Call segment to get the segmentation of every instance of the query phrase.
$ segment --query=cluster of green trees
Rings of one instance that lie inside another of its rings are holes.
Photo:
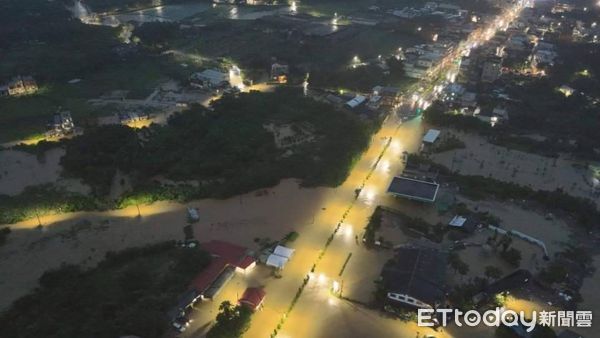
[[[237,194],[275,185],[283,178],[300,178],[305,186],[336,186],[344,181],[356,160],[368,145],[375,123],[362,121],[352,114],[337,110],[332,106],[304,97],[299,89],[281,89],[273,93],[243,93],[238,96],[226,96],[215,103],[212,111],[199,106],[172,117],[166,126],[154,125],[139,132],[123,125],[110,125],[91,128],[84,134],[63,142],[67,153],[60,159],[66,176],[80,178],[92,187],[94,193],[88,197],[44,186],[31,188],[16,196],[0,196],[0,223],[13,223],[39,214],[110,208],[119,208],[162,200],[186,201],[191,199],[207,197],[226,198]],[[311,141],[285,149],[278,148],[271,133],[263,127],[270,122],[279,125],[292,125],[296,129],[304,129],[311,134]],[[129,175],[134,189],[116,201],[106,200],[117,170]],[[177,181],[195,180],[199,185],[188,184],[162,185],[153,178],[159,175]]]
[[[440,153],[452,150],[459,149],[463,149],[466,147],[464,142],[457,137],[453,135],[443,139],[431,149],[431,152],[436,153]]]
[[[427,158],[420,155],[411,154],[409,157],[409,162],[414,163],[422,163],[429,164],[447,179],[457,184],[460,188],[460,193],[472,199],[478,200],[489,198],[494,198],[502,200],[524,200],[536,202],[550,210],[565,213],[573,217],[579,225],[587,229],[592,229],[597,227],[600,222],[600,212],[593,201],[585,198],[572,196],[559,189],[553,191],[537,190],[510,182],[506,182],[483,176],[461,175],[456,173],[452,173],[448,168],[434,163]]]
[[[196,180],[210,186],[210,191],[205,192],[212,196],[223,197],[275,184],[282,178],[293,177],[302,179],[306,185],[321,185],[336,186],[343,182],[356,159],[368,145],[370,134],[374,126],[361,121],[354,116],[335,109],[331,106],[302,96],[298,89],[281,89],[274,93],[243,93],[238,96],[226,96],[213,104],[213,111],[197,106],[190,110],[172,117],[167,126],[155,125],[144,131],[141,142],[137,137],[135,131],[123,126],[100,127],[68,142],[65,155],[61,161],[67,173],[82,178],[101,194],[105,192],[116,169],[133,174],[140,186],[147,186],[154,175],[161,175],[177,181]],[[277,148],[272,134],[263,127],[268,123],[307,126],[315,141],[293,146],[285,157],[286,149]]]
[[[369,222],[365,228],[365,232],[363,236],[366,246],[373,246],[376,240],[383,242],[384,238],[382,237],[376,239],[377,232],[380,228],[384,211],[393,214],[393,216],[401,220],[402,222],[403,229],[408,229],[417,232],[432,241],[439,243],[442,241],[446,232],[446,228],[440,224],[433,225],[420,218],[413,218],[397,210],[393,210],[388,208],[383,209],[380,205],[374,211],[369,220]]]
[[[61,158],[60,162],[66,174],[74,174],[95,189],[96,195],[104,195],[109,192],[113,178],[119,169],[129,173],[133,168],[142,151],[142,146],[134,129],[120,125],[109,125],[101,127],[89,129],[83,136],[74,138],[66,143],[66,154]]]
[[[96,210],[106,208],[106,204],[96,198],[76,193],[72,193],[55,187],[50,184],[27,187],[21,194],[14,196],[0,195],[0,224],[12,224],[24,220],[47,214],[80,211]]]
[[[364,92],[370,92],[374,86],[381,85],[387,86],[404,87],[414,82],[404,75],[404,67],[402,61],[398,60],[394,57],[390,57],[385,61],[389,68],[387,73],[382,68],[377,65],[373,64],[351,68],[347,66],[338,69],[324,70],[312,73],[310,79],[311,85],[321,88],[336,88],[340,87],[352,90],[356,90]]]
[[[454,271],[459,273],[459,274],[464,276],[465,275],[469,272],[469,265],[464,262],[460,257],[459,254],[453,251],[448,256],[448,261],[449,265]]]
[[[33,74],[37,80],[62,79],[71,79],[75,77],[80,77],[118,60],[117,56],[110,49],[118,44],[115,28],[103,26],[89,26],[71,18],[71,14],[66,7],[71,1],[56,1],[32,0],[28,1],[12,0],[5,0],[0,13],[0,46],[3,50],[3,61],[0,65],[0,79],[4,79],[20,74],[24,75]]]
[[[207,338],[234,338],[241,337],[245,331],[249,328],[251,320],[252,311],[247,307],[240,305],[235,306],[228,301],[224,301],[219,307],[219,312],[216,317],[216,324],[211,328],[207,334]]]
[[[441,102],[435,101],[428,109],[424,111],[423,116],[425,122],[432,125],[450,127],[465,131],[480,132],[487,132],[492,129],[489,123],[486,123],[476,118],[477,117],[448,113],[447,107]]]
[[[115,337],[131,335],[143,337],[161,337],[169,328],[167,313],[195,275],[210,263],[210,255],[199,249],[180,248],[170,241],[144,247],[130,249],[117,253],[108,253],[106,259],[95,268],[86,270],[70,264],[43,274],[39,281],[40,285],[34,292],[18,300],[5,312],[0,315],[0,335],[8,337]]]
[[[380,206],[376,207],[376,208],[371,216],[367,225],[365,228],[365,232],[363,238],[367,247],[371,247],[375,244],[376,238],[375,238],[377,231],[381,228],[382,216],[382,210]]]
[[[536,190],[513,183],[500,181],[495,179],[481,176],[473,176],[453,174],[450,179],[454,181],[460,186],[461,193],[468,197],[475,199],[494,198],[505,200],[513,199],[534,201],[539,203],[549,210],[557,211],[561,211],[574,217],[578,224],[587,229],[591,229],[597,227],[600,222],[600,212],[592,200],[572,196],[559,189],[554,191]]]

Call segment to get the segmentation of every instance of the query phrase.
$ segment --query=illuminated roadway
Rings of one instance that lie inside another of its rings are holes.
[[[394,114],[390,114],[379,131],[374,135],[370,146],[354,167],[345,183],[323,199],[322,208],[315,214],[312,223],[297,227],[300,237],[292,246],[296,251],[295,255],[282,272],[282,278],[273,280],[266,286],[267,298],[264,309],[253,315],[252,324],[245,337],[270,337],[282,317],[286,316],[284,325],[278,331],[277,337],[342,337],[346,336],[413,337],[418,333],[422,335],[432,334],[438,337],[445,337],[447,332],[436,332],[419,328],[413,323],[406,323],[384,317],[379,313],[335,296],[330,292],[334,280],[343,286],[343,296],[367,302],[372,298],[373,282],[390,253],[367,249],[356,242],[356,236],[360,239],[370,216],[377,205],[395,203],[385,192],[393,176],[401,171],[403,165],[401,159],[403,151],[414,152],[418,150],[422,133],[420,118],[402,124]],[[517,17],[521,8],[516,5],[499,16],[490,26],[476,31],[441,61],[442,66],[434,73],[417,85],[421,106],[427,106],[436,96],[435,86],[444,83],[444,73],[452,69],[453,61],[473,45],[483,43]],[[353,205],[344,222],[317,266],[307,286],[289,315],[285,315],[303,279],[311,270],[326,242],[350,205]],[[358,199],[354,202],[355,190],[365,182]],[[339,274],[350,252],[351,256],[341,278]],[[418,93],[412,87],[407,93]]]

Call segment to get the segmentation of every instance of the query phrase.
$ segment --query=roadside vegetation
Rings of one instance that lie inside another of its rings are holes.
[[[234,338],[241,337],[245,331],[249,328],[251,320],[252,311],[248,307],[240,305],[235,306],[228,301],[224,301],[219,307],[219,312],[216,317],[216,323],[208,332],[206,336],[208,338]]]
[[[167,312],[175,303],[177,298],[186,288],[195,275],[209,264],[211,255],[199,249],[180,248],[170,241],[144,247],[129,249],[116,253],[108,253],[105,260],[99,263],[96,268],[85,270],[78,266],[68,265],[44,273],[39,281],[40,285],[34,292],[17,300],[8,310],[0,315],[0,335],[4,337],[24,338],[29,337],[116,337],[133,335],[143,337],[162,337],[169,328]]]
[[[577,224],[586,229],[591,230],[598,227],[600,223],[600,210],[596,207],[595,203],[588,199],[569,195],[560,189],[554,191],[538,190],[534,190],[528,187],[509,182],[505,182],[484,176],[462,175],[452,172],[447,168],[441,165],[434,163],[427,158],[420,155],[410,154],[409,161],[413,163],[422,163],[429,164],[442,175],[444,180],[457,184],[460,188],[460,193],[465,196],[472,199],[477,200],[488,198],[495,198],[503,201],[507,200],[528,201],[534,202],[553,212],[561,212],[573,218]]]
[[[65,191],[47,184],[27,187],[21,194],[14,196],[0,195],[0,224],[12,224],[24,220],[47,214],[80,211],[100,210],[107,207],[101,201],[93,197]]]
[[[185,201],[206,197],[223,198],[275,185],[283,178],[299,178],[304,186],[337,186],[343,182],[357,159],[368,145],[372,131],[377,127],[377,122],[366,122],[351,114],[302,96],[300,89],[283,89],[273,93],[243,93],[236,96],[226,96],[213,104],[213,111],[199,106],[171,117],[167,126],[156,125],[137,131],[126,126],[114,125],[91,128],[84,134],[61,143],[67,150],[61,161],[65,176],[79,178],[92,187],[93,193],[87,197],[44,186],[30,188],[14,197],[2,196],[0,223],[12,223],[43,214],[84,210],[119,208],[163,200]],[[305,135],[305,141],[281,148],[277,146],[274,135],[263,126],[269,123],[280,125],[292,125],[292,130]],[[117,170],[130,176],[133,189],[116,201],[107,198]],[[164,177],[180,184],[163,184],[156,177]],[[35,147],[27,147],[28,151],[35,153]]]

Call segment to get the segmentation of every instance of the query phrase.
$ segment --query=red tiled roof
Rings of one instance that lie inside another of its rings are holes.
[[[192,281],[190,285],[191,288],[195,288],[198,293],[201,294],[207,289],[225,268],[227,264],[226,264],[224,260],[220,258],[214,258],[211,262],[208,267],[201,271]]]
[[[254,309],[258,308],[264,299],[265,298],[266,292],[261,288],[247,288],[244,293],[242,297],[239,301],[239,303],[247,305]]]
[[[203,293],[214,281],[225,268],[229,265],[243,269],[245,269],[255,262],[254,258],[247,255],[247,248],[223,241],[213,240],[206,243],[202,243],[200,246],[214,257],[208,267],[198,274],[191,283],[190,287],[195,288],[198,293]]]
[[[237,267],[238,267],[245,270],[247,268],[255,262],[255,260],[253,257],[249,256],[245,256],[237,265]]]

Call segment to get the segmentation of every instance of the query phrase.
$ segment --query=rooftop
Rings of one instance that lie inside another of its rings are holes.
[[[247,288],[240,299],[238,303],[249,306],[253,310],[259,307],[262,303],[267,293],[261,288]]]
[[[208,267],[195,277],[191,284],[191,287],[201,294],[206,291],[225,269],[226,267],[231,266],[245,270],[255,262],[254,258],[248,254],[248,250],[244,247],[218,240],[214,240],[200,245],[200,246],[214,257]]]
[[[425,143],[433,143],[436,141],[440,134],[440,130],[434,129],[429,129],[425,135],[424,136],[422,141]]]
[[[425,202],[434,202],[439,189],[439,184],[410,178],[401,176],[398,176],[393,179],[388,189],[388,192],[395,195]]]
[[[445,254],[435,249],[410,247],[403,247],[396,250],[396,256],[388,261],[385,265],[382,272],[385,288],[390,292],[406,294],[419,300],[430,304],[438,302],[444,299],[446,293],[445,288],[446,266],[447,258]]]

